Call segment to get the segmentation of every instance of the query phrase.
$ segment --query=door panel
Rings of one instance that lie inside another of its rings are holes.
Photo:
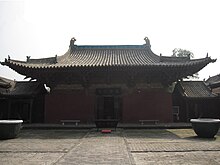
[[[100,97],[97,97],[97,107],[96,112],[97,110],[96,114],[97,114],[96,118],[99,119],[120,119],[121,117],[121,104],[120,99],[121,101],[120,97],[116,97],[110,96],[106,97],[102,96],[98,96]]]
[[[104,117],[103,115],[104,119],[115,119],[114,104],[114,97],[104,97]]]
[[[96,90],[96,97],[97,95],[96,104],[96,119],[121,119],[121,104],[122,106],[121,100],[121,96],[120,98],[121,93],[121,89],[119,88],[99,88],[97,89]]]

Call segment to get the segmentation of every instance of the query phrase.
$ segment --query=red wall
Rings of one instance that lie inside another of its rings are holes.
[[[123,107],[122,114],[123,122],[128,123],[138,122],[140,120],[159,120],[159,122],[172,122],[172,98],[171,94],[161,89],[161,90],[154,91],[156,90],[138,90],[124,96],[123,99]]]
[[[58,123],[63,119],[78,119],[82,122],[92,122],[94,119],[94,111],[95,99],[87,94],[83,90],[81,91],[72,91],[74,92],[66,91],[54,91],[54,92],[47,95],[46,94],[45,101],[45,123]]]
[[[163,90],[152,90],[140,90],[122,94],[122,122],[127,123],[135,123],[139,122],[142,118],[143,120],[147,119],[151,120],[155,119],[160,121],[158,122],[172,122],[172,99],[171,94]],[[91,123],[95,118],[95,111],[96,97],[94,94],[93,96],[86,94],[84,90],[78,91],[69,91],[53,91],[53,93],[46,95],[45,100],[45,123],[59,123],[63,119],[79,119],[83,123],[87,123],[87,122]]]

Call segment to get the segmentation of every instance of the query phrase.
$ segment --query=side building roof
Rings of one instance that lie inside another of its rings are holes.
[[[213,98],[217,96],[215,95],[211,92],[211,91],[205,84],[203,81],[180,81],[182,82],[178,82],[178,85],[177,83],[176,87],[181,95],[184,97],[188,98],[192,98],[196,99],[201,98]]]
[[[208,78],[205,82],[207,86],[209,86],[212,90],[212,92],[219,96],[220,96],[220,74],[213,76]]]
[[[12,80],[7,79],[2,77],[0,77],[0,88],[5,89],[7,89],[13,86],[14,85],[14,81]]]
[[[18,98],[29,97],[34,97],[41,94],[45,94],[47,92],[43,85],[37,82],[23,81],[19,82],[14,82],[14,85],[13,85],[8,88],[0,88],[0,96],[5,97],[14,97]]]
[[[210,84],[214,84],[215,83],[220,82],[220,74],[213,76],[208,78],[206,81],[206,83]]]
[[[220,87],[220,74],[213,76],[208,78],[205,82],[206,84],[212,88],[216,88]]]

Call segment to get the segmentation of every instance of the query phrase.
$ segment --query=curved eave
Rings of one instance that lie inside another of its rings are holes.
[[[132,67],[139,68],[155,68],[155,69],[159,67],[166,68],[186,67],[192,66],[196,67],[197,65],[200,69],[200,67],[203,67],[212,62],[213,62],[217,61],[212,59],[209,57],[205,57],[207,58],[191,60],[186,62],[158,62],[146,64],[120,64],[104,65],[106,64],[100,65],[84,65],[66,64],[62,64],[58,63],[54,64],[32,64],[21,61],[9,60],[6,61],[1,63],[3,65],[9,66],[10,68],[15,70],[16,71],[20,71],[16,69],[22,68],[25,69],[59,69],[70,68],[75,69],[82,68],[115,68],[113,67],[120,68],[134,68]]]
[[[42,65],[31,64],[31,65],[24,62],[17,61],[11,60],[7,60],[3,63],[1,64],[8,66],[20,74],[24,75],[33,79],[41,79],[41,78],[46,76],[47,77],[50,72],[50,71],[54,73],[55,72],[65,73],[83,71],[87,71],[92,72],[109,70],[118,71],[140,71],[140,73],[144,74],[155,75],[161,77],[162,81],[166,81],[169,83],[176,81],[179,79],[192,75],[200,70],[204,67],[211,62],[215,62],[209,57],[208,57],[201,59],[193,60],[183,63],[175,62],[177,63],[171,62],[161,62],[152,64],[144,65],[123,65],[101,66],[81,66],[63,65],[55,64],[42,66]]]
[[[209,57],[205,57],[207,58],[191,60],[184,62],[161,62],[153,63],[145,65],[110,65],[92,66],[84,65],[86,66],[66,65],[62,65],[58,63],[54,64],[32,64],[20,61],[8,60],[0,64],[6,65],[20,74],[24,75],[33,79],[44,79],[55,75],[58,76],[61,72],[62,77],[64,75],[68,77],[69,73],[80,73],[80,74],[89,72],[91,73],[100,72],[107,71],[107,73],[110,71],[123,73],[123,71],[132,73],[133,72],[139,72],[142,76],[142,77],[147,75],[154,77],[158,77],[157,80],[162,82],[171,83],[178,80],[194,74],[203,68],[208,64],[215,61]]]

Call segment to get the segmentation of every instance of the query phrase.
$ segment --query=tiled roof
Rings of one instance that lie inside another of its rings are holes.
[[[220,83],[220,74],[213,76],[208,78],[206,81],[207,84],[210,85],[218,83]]]
[[[72,53],[68,53],[64,56],[58,57],[58,64],[62,65],[81,66],[97,66],[95,67],[102,66],[132,66],[147,65],[157,63],[159,59],[159,57],[154,54],[150,49],[147,49],[143,46],[137,45],[132,45],[128,46],[76,46]]]
[[[213,93],[219,94],[220,92],[220,74],[213,76],[208,78],[205,82],[207,86],[208,86],[212,89]]]
[[[212,94],[211,90],[207,87],[203,81],[184,81],[182,82],[178,82],[178,85],[177,85],[180,89],[180,91],[181,95],[189,98],[204,98],[217,97],[213,94]]]
[[[37,59],[32,59],[28,58],[26,62],[25,61],[7,60],[4,64],[9,65],[13,65],[21,67],[30,68],[54,68],[77,67],[106,67],[106,66],[110,67],[114,66],[121,67],[125,66],[129,67],[136,66],[144,66],[144,67],[148,66],[152,67],[169,66],[169,67],[176,66],[190,66],[195,64],[202,63],[206,65],[210,62],[212,62],[211,58],[207,57],[202,59],[195,60],[191,60],[185,57],[169,57],[159,56],[155,54],[151,51],[150,47],[146,45],[128,45],[94,46],[77,46],[75,45],[73,49],[69,49],[65,54],[61,56],[57,56],[49,58]]]
[[[220,96],[220,86],[217,87],[212,89],[212,92],[217,95]]]
[[[29,82],[26,81],[22,82],[15,82],[15,85],[9,89],[7,90],[1,91],[0,94],[1,95],[12,97],[27,96],[35,96],[39,94],[46,93],[46,91],[43,85],[38,83],[39,82]]]
[[[191,59],[188,57],[169,57],[158,55],[152,52],[149,40],[145,37],[146,44],[142,45],[83,45],[79,46],[74,44],[75,39],[72,39],[68,50],[64,55],[47,58],[37,59],[32,59],[28,56],[26,61],[22,61],[12,60],[10,57],[0,64],[6,65],[17,72],[33,79],[41,80],[42,82],[49,81],[53,81],[64,77],[73,80],[70,73],[74,73],[80,79],[85,79],[92,76],[95,72],[103,75],[107,74],[110,70],[112,74],[118,72],[118,70],[125,73],[130,72],[127,77],[134,77],[145,78],[151,81],[163,82],[170,83],[193,74],[204,68],[208,64],[216,61],[208,57],[197,59]]]
[[[6,88],[7,89],[11,87],[13,82],[14,81],[1,77],[0,78],[0,88]]]

